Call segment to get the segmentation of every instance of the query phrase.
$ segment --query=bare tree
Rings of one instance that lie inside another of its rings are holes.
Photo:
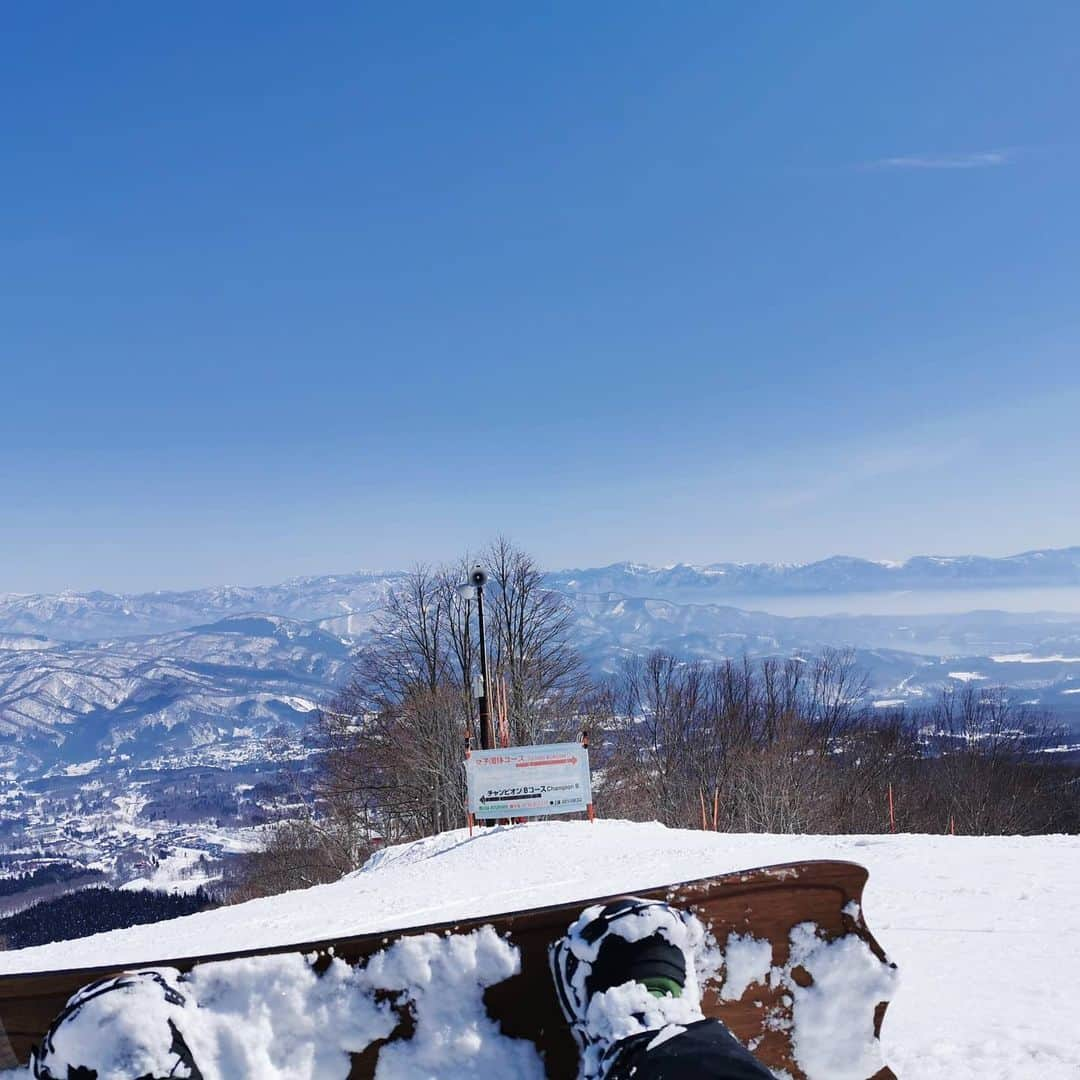
[[[608,697],[613,750],[603,766],[602,806],[639,816],[657,817],[667,824],[770,832],[833,831],[842,829],[879,771],[865,768],[859,784],[847,783],[841,775],[841,763],[853,761],[855,733],[867,730],[859,702],[864,687],[850,654],[828,651],[813,659],[727,660],[717,664],[687,663],[663,652],[626,663]]]
[[[959,831],[978,835],[1034,832],[1046,815],[1046,802],[1051,790],[1050,773],[1036,766],[1040,752],[1047,746],[1051,730],[1048,719],[1015,707],[1007,689],[1000,687],[982,688],[968,682],[958,689],[948,685],[926,719],[925,730],[934,765],[933,782],[925,803],[939,818],[953,822]]]
[[[644,659],[627,659],[607,699],[611,714],[606,724],[614,737],[614,751],[604,767],[604,806],[620,807],[627,816],[648,816],[670,825],[684,824],[690,808],[699,796],[691,788],[689,753],[694,742],[695,700],[700,690],[701,666],[682,663],[669,654],[654,652]]]
[[[515,744],[529,744],[567,735],[572,729],[590,683],[578,651],[570,644],[573,628],[573,611],[568,599],[546,586],[542,570],[532,557],[514,546],[502,536],[488,548],[485,560],[491,577],[486,592],[490,611],[492,670],[496,679],[502,679],[507,687],[507,705],[510,740]]]
[[[301,836],[308,847],[322,852],[322,861],[351,870],[375,842],[394,842],[464,825],[465,816],[464,752],[467,738],[475,733],[471,679],[479,666],[474,607],[457,592],[471,560],[447,568],[415,567],[390,593],[369,640],[358,653],[350,679],[315,717],[313,737],[321,754],[308,814],[281,831],[281,846],[297,845]],[[516,745],[553,738],[576,729],[588,700],[589,682],[582,662],[569,643],[571,612],[565,600],[545,586],[543,574],[532,558],[501,538],[485,554],[491,579],[484,596],[489,608],[492,682],[506,685],[507,720],[511,739]]]

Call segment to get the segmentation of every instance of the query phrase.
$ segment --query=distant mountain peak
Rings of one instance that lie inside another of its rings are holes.
[[[546,577],[552,588],[573,595],[614,593],[687,603],[714,603],[737,606],[775,596],[813,595],[1022,587],[1064,587],[1080,585],[1080,546],[1059,549],[1039,549],[999,558],[973,555],[918,555],[901,562],[874,561],[842,553],[809,563],[718,562],[699,565],[677,562],[660,567],[627,559],[601,567],[551,571]],[[387,592],[403,577],[403,571],[361,571],[294,578],[286,582],[263,586],[222,585],[204,589],[127,594],[98,591],[45,594],[0,594],[0,635],[44,634],[59,641],[130,637],[211,624],[234,617],[286,618],[304,622],[334,622],[334,631],[349,635],[383,604]]]

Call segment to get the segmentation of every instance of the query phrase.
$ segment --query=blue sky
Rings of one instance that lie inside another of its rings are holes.
[[[7,12],[0,52],[0,591],[177,587],[443,559],[502,531],[556,566],[615,561],[807,560],[839,552],[894,559],[918,552],[1007,551],[1080,543],[1078,323],[1080,8],[1071,3],[660,4],[625,2],[582,5],[430,4],[27,5]]]

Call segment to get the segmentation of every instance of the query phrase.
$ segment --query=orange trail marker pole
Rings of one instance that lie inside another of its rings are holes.
[[[714,790],[713,811],[713,815],[712,819],[713,823],[713,831],[718,831],[718,809],[719,793],[718,788]]]
[[[888,802],[889,808],[890,830],[892,833],[896,833],[895,809],[893,787],[891,781],[888,787]]]
[[[502,693],[503,697],[502,706],[502,727],[501,732],[503,749],[510,746],[509,714],[508,693],[508,688],[505,679],[502,685]]]
[[[474,818],[468,803],[468,794],[466,794],[466,813],[470,839],[473,835],[474,823]],[[467,762],[471,756],[471,750],[469,736],[467,731],[466,738],[466,752],[465,756]]]
[[[587,728],[583,728],[579,737],[579,741],[587,753],[589,748],[589,733]],[[595,815],[594,804],[591,802],[587,804],[587,816],[590,823],[595,823]]]
[[[504,677],[499,676],[495,685],[494,702],[495,714],[498,730],[498,739],[500,748],[508,748],[510,744],[508,717],[508,707],[507,686]],[[497,824],[506,825],[522,823],[525,819],[502,818],[498,820]]]
[[[704,789],[699,789],[699,794],[701,810],[702,831],[707,830],[707,823],[705,806],[704,793]]]
[[[465,727],[465,757],[467,763],[471,756],[471,716],[470,719],[470,724]],[[468,804],[468,794],[466,791],[466,804],[465,802],[466,815],[470,839],[473,835],[474,821],[473,816]]]

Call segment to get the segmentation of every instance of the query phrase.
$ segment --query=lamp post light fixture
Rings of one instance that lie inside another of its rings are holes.
[[[494,748],[494,741],[490,710],[489,687],[483,600],[483,589],[489,578],[483,567],[478,564],[471,569],[468,582],[458,586],[458,593],[462,600],[469,602],[475,599],[477,604],[479,635],[480,665],[481,669],[479,679],[474,682],[474,695],[477,699],[479,712],[481,748],[485,750]]]

